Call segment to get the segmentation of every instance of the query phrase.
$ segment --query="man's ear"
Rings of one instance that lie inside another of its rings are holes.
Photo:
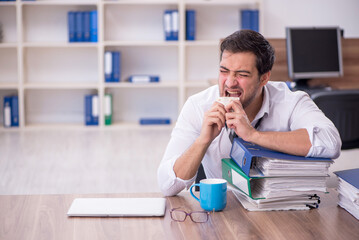
[[[262,86],[266,85],[267,83],[270,79],[271,71],[267,71],[269,72],[263,74],[260,79],[260,82]]]

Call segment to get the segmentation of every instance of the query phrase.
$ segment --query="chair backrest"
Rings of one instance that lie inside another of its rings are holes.
[[[318,92],[311,95],[312,99],[323,112],[334,124],[337,128],[340,134],[342,142],[342,149],[350,149],[359,147],[359,90],[338,90],[334,91],[330,91]]]

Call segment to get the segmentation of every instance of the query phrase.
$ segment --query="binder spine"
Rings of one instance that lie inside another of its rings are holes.
[[[179,19],[178,10],[173,10],[171,14],[171,36],[172,34],[171,40],[176,41],[178,41],[179,27]]]
[[[90,42],[98,42],[98,25],[97,10],[92,10],[94,11],[90,11]]]
[[[112,52],[112,82],[119,82],[120,80],[120,65],[121,67],[120,58],[120,52],[116,51],[114,52]]]
[[[105,78],[105,82],[112,82],[112,74],[113,70],[112,57],[112,52],[108,51],[105,52],[104,61],[104,70]]]
[[[98,106],[99,108],[98,101],[98,96],[96,95],[86,95],[85,98],[85,125],[98,125],[98,121],[99,111]]]
[[[104,99],[104,111],[105,121],[105,125],[111,125],[112,123],[112,95],[110,94],[105,94]]]
[[[86,42],[90,42],[90,12],[87,11],[82,13],[83,17],[83,41]]]
[[[82,42],[83,40],[83,16],[82,12],[75,12],[75,41],[78,42]]]
[[[195,27],[196,21],[196,14],[195,10],[186,10],[186,40],[193,41],[195,40],[196,26]]]
[[[9,128],[7,127],[11,127],[11,97],[7,97],[5,96],[3,100],[4,101],[3,104],[3,122],[4,127]]]
[[[170,10],[165,10],[163,20],[164,29],[165,39],[167,41],[171,41],[172,39],[171,29],[171,25],[172,11]]]
[[[12,97],[11,98],[11,126],[14,127],[18,127],[19,125],[19,118],[18,101],[18,96],[14,96]]]
[[[68,35],[69,39],[69,42],[74,42],[76,41],[75,36],[75,12],[71,11],[69,12],[68,13],[68,31],[69,37]]]
[[[93,125],[98,125],[99,115],[99,99],[98,95],[93,95],[92,98],[92,113]]]
[[[128,81],[134,83],[144,83],[155,82],[159,82],[160,80],[159,81],[159,76],[143,75],[133,75],[129,77]]]

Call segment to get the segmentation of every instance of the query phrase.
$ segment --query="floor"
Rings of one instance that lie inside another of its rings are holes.
[[[171,129],[143,129],[120,130],[33,130],[0,132],[0,194],[38,194],[81,193],[111,193],[134,192],[159,192],[157,181],[157,169],[170,137]]]

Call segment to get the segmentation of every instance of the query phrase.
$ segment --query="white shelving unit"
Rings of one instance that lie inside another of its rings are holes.
[[[84,128],[103,128],[107,129],[138,126],[137,122],[140,117],[168,117],[175,121],[186,99],[191,95],[216,83],[218,74],[219,52],[219,40],[240,28],[240,9],[247,8],[259,9],[261,22],[262,18],[262,0],[101,0],[65,0],[61,1],[53,0],[19,1],[13,2],[0,2],[0,20],[4,37],[0,47],[0,129],[7,130],[3,127],[3,96],[12,94],[19,96],[20,129],[29,128],[57,127]],[[68,11],[98,11],[98,43],[68,43],[67,15]],[[104,83],[104,51],[121,51],[121,83]],[[98,127],[84,127],[84,95],[98,93],[100,99],[100,122]],[[179,9],[179,41],[164,41],[163,14],[166,9]],[[196,9],[196,41],[185,41],[185,9]],[[160,76],[162,82],[147,84],[132,84],[124,81],[132,74],[154,74]],[[107,93],[113,94],[113,125],[104,126],[103,107],[103,96]],[[263,25],[260,21],[260,31]]]

